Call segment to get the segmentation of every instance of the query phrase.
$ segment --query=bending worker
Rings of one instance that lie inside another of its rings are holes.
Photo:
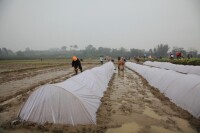
[[[74,67],[75,74],[79,73],[78,72],[78,67],[82,73],[82,68],[80,60],[75,56],[73,56],[72,59],[72,67]]]

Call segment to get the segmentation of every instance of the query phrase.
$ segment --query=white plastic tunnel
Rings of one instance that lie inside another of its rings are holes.
[[[149,83],[152,86],[157,88],[161,91],[160,92],[164,93],[166,97],[167,97],[178,106],[179,106],[184,109],[191,113],[194,117],[199,118],[200,116],[200,76],[192,74],[183,74],[170,70],[161,69],[157,68],[153,68],[146,66],[133,63],[129,62],[128,61],[125,65],[129,68],[135,71],[145,78]]]
[[[47,123],[45,122],[51,123],[70,124],[74,125],[81,124],[96,124],[96,113],[101,103],[100,99],[103,95],[103,93],[106,89],[114,71],[114,65],[111,61],[101,66],[88,70],[87,70],[69,79],[59,83],[53,84],[49,84],[42,86],[32,93],[23,106],[20,111],[18,117],[25,121],[30,121],[42,124]]]
[[[200,75],[200,66],[186,65],[181,65],[173,64],[169,62],[161,62],[153,61],[155,62],[148,61],[146,61],[142,64],[146,65],[160,68],[171,70],[187,74],[191,74]]]

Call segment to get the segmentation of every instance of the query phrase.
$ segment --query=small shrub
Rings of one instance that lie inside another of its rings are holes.
[[[196,67],[196,65],[200,66],[200,59],[196,58],[192,58],[194,59],[189,59],[187,63],[189,65],[195,65]]]

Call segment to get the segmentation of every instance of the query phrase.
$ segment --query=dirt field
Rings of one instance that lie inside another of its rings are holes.
[[[196,133],[200,132],[200,120],[194,118],[187,112],[176,106],[154,88],[148,85],[146,81],[136,73],[126,68],[124,72],[120,72],[116,71],[111,80],[109,86],[102,99],[101,98],[102,103],[97,113],[97,125],[80,125],[76,126],[64,125],[51,125],[53,124],[38,125],[34,123],[12,123],[12,121],[16,119],[18,112],[23,103],[28,97],[33,90],[37,89],[38,86],[48,83],[60,82],[69,78],[73,75],[73,70],[70,65],[70,64],[63,61],[45,61],[41,62],[35,61],[37,62],[23,62],[11,63],[5,62],[0,64],[0,128],[0,132],[11,133],[46,133],[50,132],[57,133],[63,133],[67,132],[72,133],[82,133],[95,132],[104,133],[102,132],[111,133]],[[84,70],[97,66],[97,62],[92,62],[88,61],[82,64]]]

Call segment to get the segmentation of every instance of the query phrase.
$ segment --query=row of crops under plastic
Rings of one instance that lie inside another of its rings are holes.
[[[47,84],[38,88],[37,90],[32,93],[21,109],[18,116],[22,121],[30,121],[42,124],[46,123],[46,122],[50,123],[73,124],[71,125],[84,124],[96,124],[96,113],[101,103],[100,99],[103,95],[104,91],[106,91],[109,82],[114,72],[114,65],[111,61],[101,66],[93,68],[85,71],[71,78],[59,83],[53,84]]]
[[[126,66],[131,69],[137,72],[138,73],[148,81],[150,85],[160,90],[161,94],[162,93],[178,106],[186,110],[191,113],[194,117],[199,118],[200,116],[200,77],[199,75],[189,74],[183,74],[172,70],[168,70],[152,67],[147,66],[129,62],[126,62]]]
[[[188,74],[193,74],[200,75],[200,66],[184,65],[179,65],[173,64],[169,62],[155,62],[147,61],[142,64],[146,65],[156,67],[165,69],[172,70],[183,73]]]

